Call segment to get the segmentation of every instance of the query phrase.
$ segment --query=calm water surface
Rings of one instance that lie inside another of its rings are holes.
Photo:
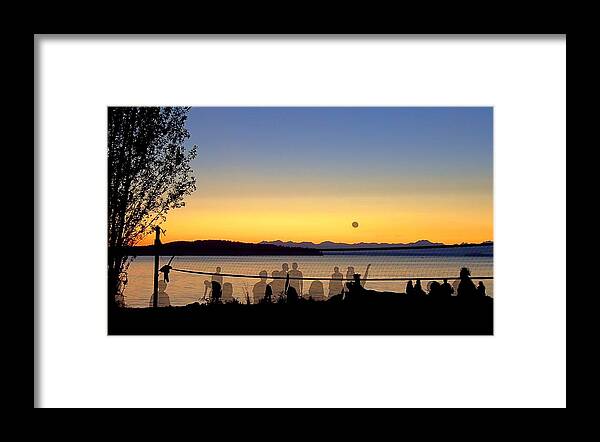
[[[217,267],[221,267],[221,273],[252,275],[258,275],[261,270],[266,270],[270,276],[273,270],[281,270],[283,264],[297,263],[304,277],[330,278],[336,265],[345,277],[348,266],[353,266],[356,272],[364,275],[367,265],[371,263],[365,287],[369,289],[405,292],[406,281],[370,281],[369,278],[386,278],[399,277],[422,278],[446,278],[453,284],[458,277],[460,268],[464,266],[469,268],[476,284],[479,276],[493,276],[493,256],[412,256],[344,254],[320,256],[219,256],[175,257],[171,265],[175,269],[183,269],[195,271],[214,272]],[[126,302],[129,307],[148,307],[153,288],[153,257],[137,257],[130,265],[128,271],[128,283],[124,292]],[[204,296],[205,280],[210,281],[211,276],[185,273],[172,270],[166,291],[171,305],[179,306],[195,302]],[[222,281],[232,283],[234,297],[244,302],[247,291],[252,298],[252,287],[260,280],[251,278],[224,277]],[[493,297],[493,280],[483,280],[488,295]],[[307,294],[312,281],[303,281],[302,293]],[[160,266],[168,263],[170,256],[163,256],[160,260]],[[324,290],[328,292],[329,281],[323,279]],[[429,281],[423,281],[422,286],[426,289]]]

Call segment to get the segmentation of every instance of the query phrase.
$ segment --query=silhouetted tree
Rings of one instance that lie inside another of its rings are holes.
[[[124,249],[136,244],[158,225],[165,221],[168,210],[185,206],[183,198],[195,190],[195,180],[189,163],[196,155],[196,145],[187,151],[183,144],[190,136],[184,125],[190,108],[168,107],[110,107],[108,111],[108,236],[109,258],[108,267],[109,289],[109,307],[115,304],[115,297],[121,292],[120,276],[130,261]]]

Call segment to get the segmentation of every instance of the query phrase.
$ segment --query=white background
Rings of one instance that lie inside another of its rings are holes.
[[[38,292],[39,380],[38,405],[48,407],[235,407],[271,406],[310,407],[566,407],[566,38],[427,38],[309,39],[159,38],[145,39],[36,37],[38,191]],[[106,105],[168,105],[352,106],[494,106],[495,246],[495,336],[491,337],[185,337],[108,337],[106,333]]]

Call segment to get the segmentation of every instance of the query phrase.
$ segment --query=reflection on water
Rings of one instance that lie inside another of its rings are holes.
[[[331,289],[330,282],[326,278],[339,278],[341,273],[340,269],[354,268],[354,272],[364,275],[368,268],[368,277],[364,287],[372,290],[404,292],[408,281],[372,281],[368,278],[390,278],[396,277],[427,278],[447,278],[451,284],[458,278],[460,268],[464,266],[469,267],[476,285],[478,276],[493,276],[493,258],[489,256],[467,257],[461,256],[372,256],[343,254],[345,255],[310,256],[228,256],[176,257],[171,264],[173,268],[207,272],[214,272],[218,267],[221,274],[235,274],[258,275],[264,271],[269,275],[268,280],[262,280],[263,284],[271,284],[275,281],[275,288],[285,283],[281,280],[273,280],[270,276],[284,273],[285,269],[300,273],[305,277],[325,278],[321,284],[306,280],[294,285],[305,297],[310,293],[321,299],[328,296]],[[138,257],[131,264],[128,271],[128,284],[124,292],[127,305],[131,307],[147,307],[151,299],[153,286],[153,257]],[[168,302],[174,306],[184,305],[198,301],[204,296],[207,285],[214,279],[209,275],[201,275],[178,272],[174,270],[170,274],[170,282],[163,292],[168,293]],[[253,289],[260,279],[227,277],[219,275],[215,277],[222,283],[224,298],[235,298],[245,303],[247,294],[253,299]],[[487,296],[493,296],[493,280],[484,280]],[[161,257],[161,266],[169,261],[170,257]],[[334,280],[334,290],[338,289],[339,282]],[[423,281],[423,288],[427,287],[427,281]]]

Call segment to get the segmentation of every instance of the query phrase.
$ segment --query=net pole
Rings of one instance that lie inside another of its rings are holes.
[[[158,291],[159,271],[159,264],[160,242],[160,227],[156,225],[155,230],[156,234],[154,244],[154,253],[155,251],[154,260],[153,288],[153,307],[156,308],[158,307],[158,299],[159,295]]]

